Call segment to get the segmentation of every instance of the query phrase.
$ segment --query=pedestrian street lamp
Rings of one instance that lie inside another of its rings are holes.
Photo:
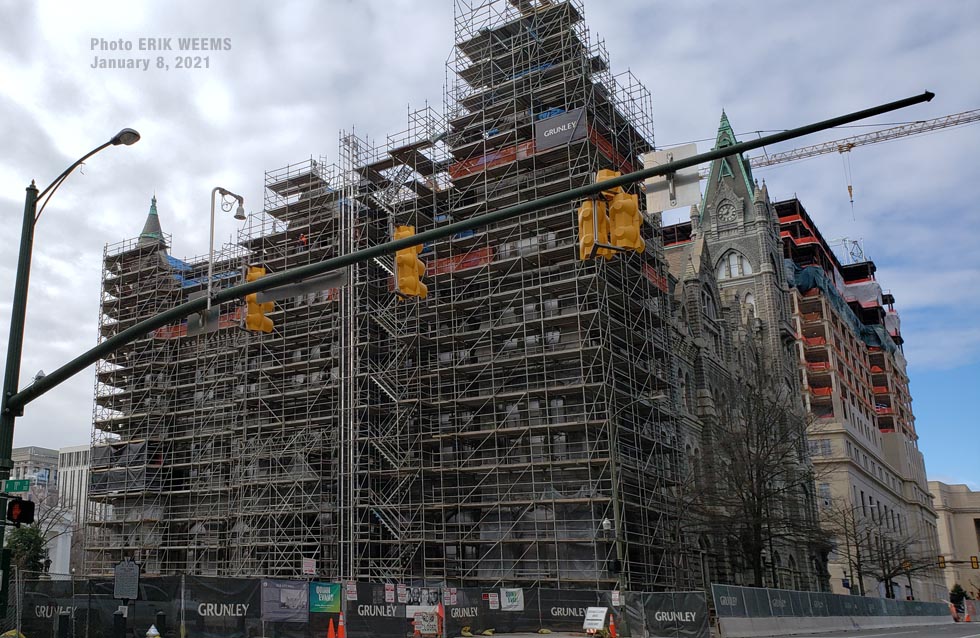
[[[244,200],[242,196],[231,192],[221,187],[215,187],[212,191],[211,195],[210,214],[210,237],[207,284],[207,296],[206,317],[210,310],[212,301],[214,250],[215,212],[215,195],[221,194],[221,207],[223,211],[230,212],[236,199],[238,203],[234,216],[235,220],[244,221],[246,217],[243,206]]]
[[[34,181],[26,188],[25,202],[14,290],[2,392],[0,396],[0,481],[7,479],[13,466],[11,458],[15,419],[23,414],[23,408],[12,409],[9,403],[11,397],[17,394],[21,364],[31,261],[35,228],[40,216],[53,195],[71,173],[89,158],[110,146],[131,145],[140,140],[140,134],[132,128],[124,128],[107,141],[89,152],[73,163],[45,188],[39,192]],[[6,591],[7,571],[3,572],[2,590]],[[0,547],[3,543],[4,528],[0,525]],[[0,496],[0,512],[4,509],[4,499]],[[0,608],[7,601],[0,598]]]

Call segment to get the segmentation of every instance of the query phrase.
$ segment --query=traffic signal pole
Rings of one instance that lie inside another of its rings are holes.
[[[449,237],[463,231],[474,230],[491,224],[596,195],[602,191],[642,181],[652,177],[666,175],[686,168],[810,134],[929,101],[935,96],[927,91],[921,94],[749,141],[725,147],[669,163],[644,169],[506,208],[351,253],[293,269],[267,275],[256,280],[218,291],[210,298],[211,305],[242,299],[247,295],[307,279],[414,246]],[[210,300],[201,297],[144,320],[110,338],[8,398],[6,408],[9,413],[20,415],[24,406],[121,347],[143,337],[151,331],[206,309]]]

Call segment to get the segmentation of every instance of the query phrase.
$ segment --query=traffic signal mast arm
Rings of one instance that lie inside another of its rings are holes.
[[[213,295],[212,305],[240,299],[250,294],[296,282],[411,247],[449,237],[463,231],[472,230],[539,210],[589,198],[603,191],[646,180],[651,177],[670,174],[682,169],[878,115],[932,100],[934,94],[927,91],[922,94],[715,150],[669,163],[647,168],[601,182],[587,185],[428,230],[418,234],[297,268],[270,274],[253,281],[220,290]],[[201,296],[136,324],[101,343],[10,397],[6,409],[21,414],[24,406],[121,347],[144,336],[150,331],[206,309],[209,300]]]

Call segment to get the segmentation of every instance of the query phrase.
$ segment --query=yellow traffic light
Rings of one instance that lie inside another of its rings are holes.
[[[636,194],[618,193],[609,204],[610,230],[611,245],[640,252],[645,251],[645,243],[641,235],[641,225],[642,221]]]
[[[580,260],[589,260],[592,256],[592,252],[596,243],[606,244],[609,240],[607,208],[604,200],[590,200],[583,201],[578,210]],[[599,247],[595,252],[595,256],[609,260],[613,254],[613,250]]]
[[[417,257],[423,248],[420,244],[396,251],[395,259],[397,286],[398,293],[405,297],[414,297],[425,298],[427,294],[427,287],[420,279],[425,273],[425,264]],[[395,228],[394,239],[396,240],[414,236],[415,232],[415,226],[399,226]]]
[[[637,195],[627,193],[619,186],[601,192],[608,203],[610,242],[613,246],[638,252],[643,252],[645,248],[645,243],[641,235],[641,226],[642,222]],[[618,171],[606,170],[600,170],[597,174],[597,182],[601,182],[621,175]]]
[[[941,570],[942,569],[946,567],[946,560],[944,555],[938,555],[938,566]]]
[[[257,297],[257,293],[253,293],[246,296],[247,312],[245,322],[246,330],[267,333],[273,332],[273,321],[264,315],[274,310],[274,302],[259,303]],[[263,267],[249,267],[246,276],[246,282],[254,281],[266,275],[266,269]]]
[[[976,569],[980,569],[980,559],[978,559],[978,556],[973,555],[975,556],[970,556],[970,560],[971,568]]]

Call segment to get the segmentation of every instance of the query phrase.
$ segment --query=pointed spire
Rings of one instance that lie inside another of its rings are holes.
[[[161,245],[166,248],[165,241],[159,219],[156,205],[157,201],[155,195],[151,199],[150,208],[142,231],[139,236],[138,246],[157,245]]]
[[[735,135],[726,113],[723,108],[721,115],[720,122],[716,139],[716,148],[720,148],[724,146],[734,145],[736,142]]]

